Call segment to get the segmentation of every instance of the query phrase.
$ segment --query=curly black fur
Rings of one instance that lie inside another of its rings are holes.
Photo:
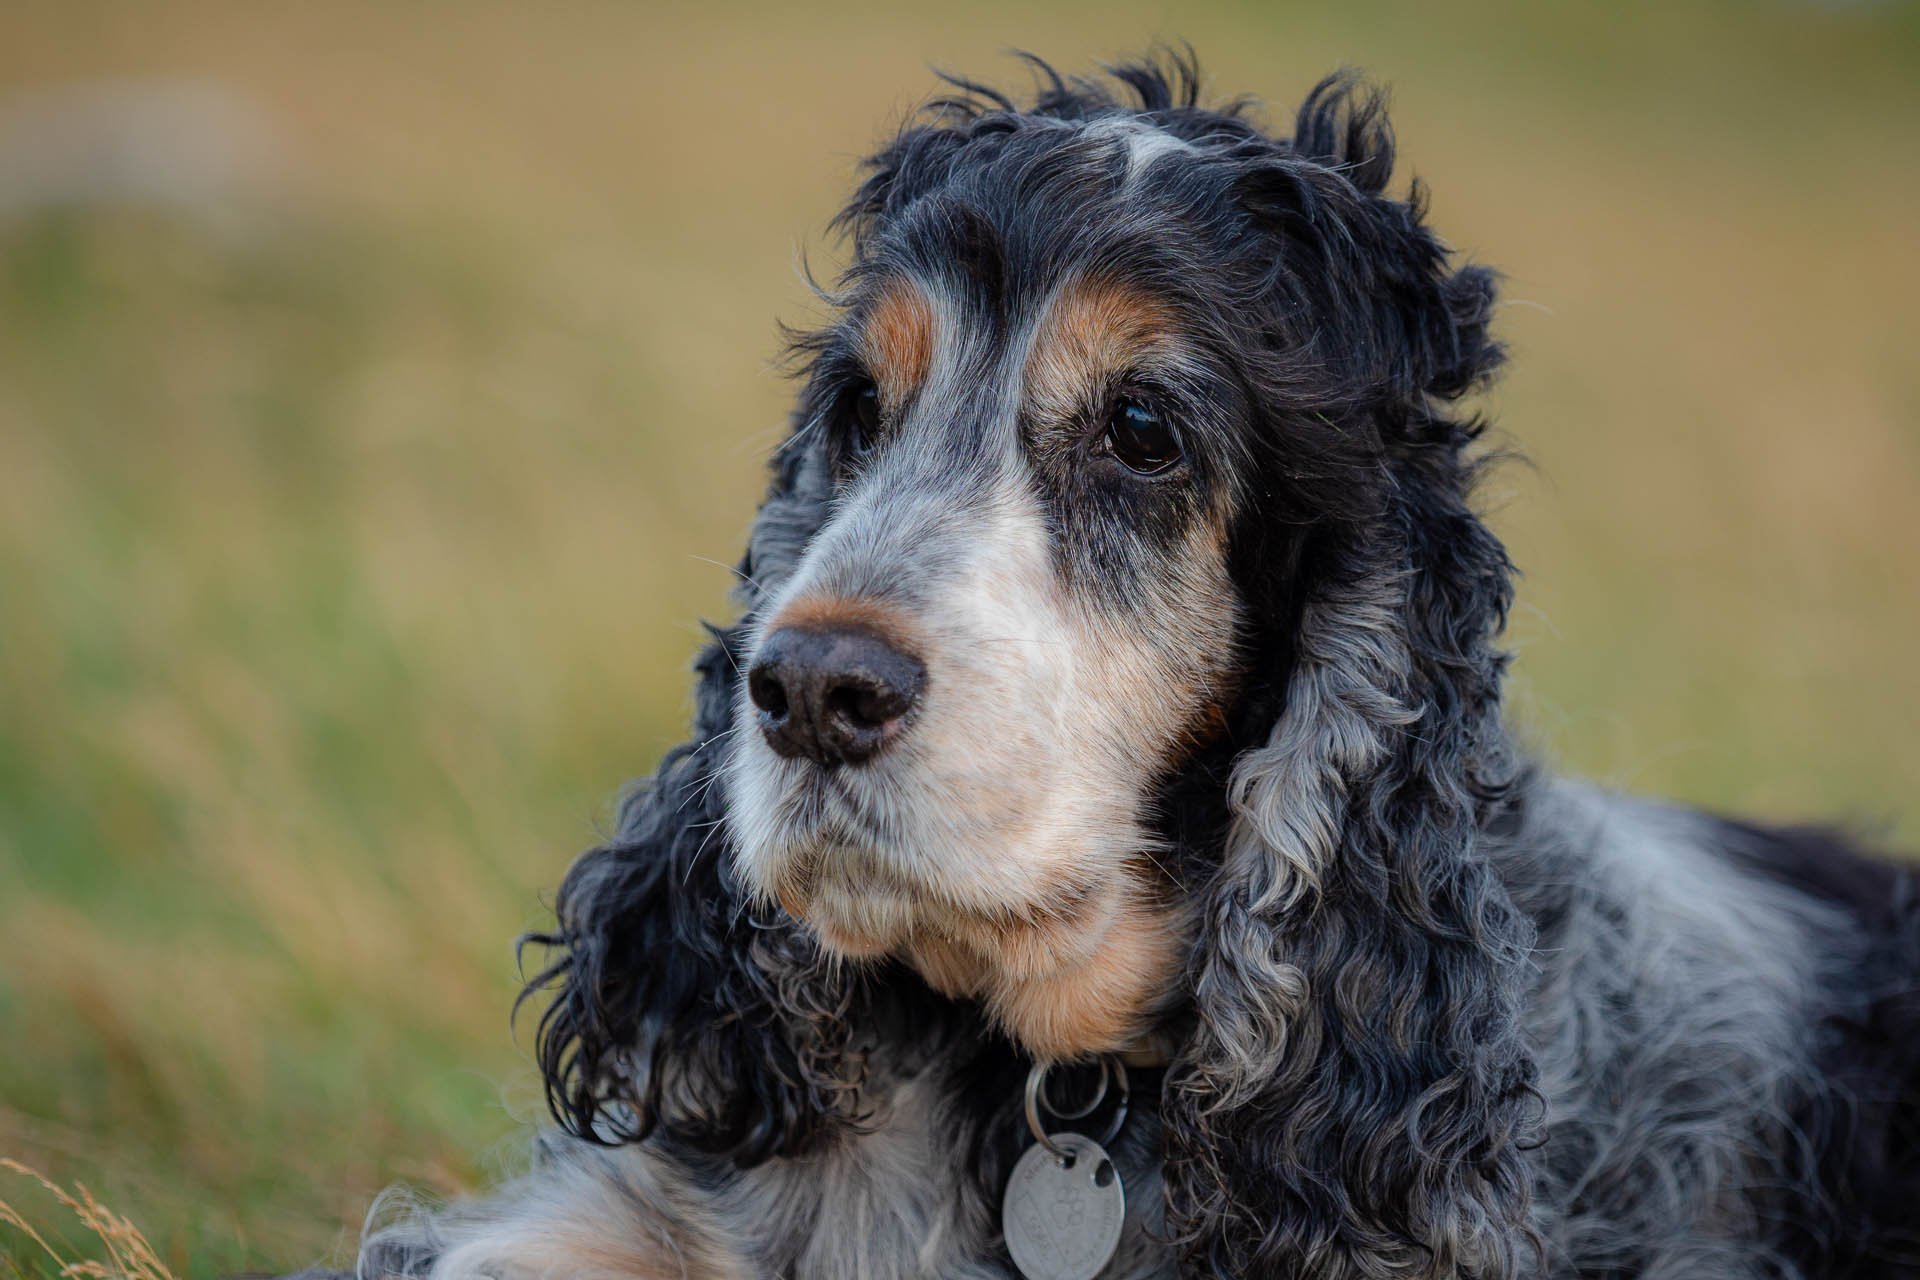
[[[537,1053],[551,1110],[572,1133],[591,1141],[616,1144],[644,1140],[658,1128],[700,1150],[724,1152],[745,1163],[806,1153],[857,1116],[853,1099],[860,1077],[848,1040],[850,1011],[858,996],[856,975],[825,963],[814,942],[790,917],[751,906],[734,881],[728,856],[725,804],[717,776],[740,659],[738,628],[716,629],[697,663],[695,739],[669,752],[651,781],[634,787],[620,808],[615,839],[580,856],[559,886],[555,930],[530,934],[519,945],[549,949],[554,958],[530,978],[518,1004],[559,986],[538,1023]],[[778,566],[757,563],[754,549],[792,547],[821,517],[821,501],[805,492],[797,453],[783,455],[740,571],[744,581]]]
[[[1118,89],[1032,64],[1040,82],[1029,106],[962,77],[879,151],[840,219],[854,254],[835,301],[902,270],[953,283],[972,314],[1002,315],[1070,270],[1122,277],[1164,298],[1218,365],[1194,399],[1197,483],[1232,500],[1227,559],[1247,616],[1246,673],[1220,734],[1160,782],[1156,810],[1173,877],[1195,897],[1197,934],[1165,1031],[1178,1046],[1164,1076],[1141,1080],[1137,1120],[1115,1154],[1132,1188],[1164,1185],[1164,1207],[1124,1249],[1111,1274],[1220,1276],[1435,1277],[1913,1274],[1920,1247],[1900,1223],[1920,1185],[1920,909],[1908,879],[1770,834],[1570,792],[1521,760],[1502,722],[1500,633],[1511,599],[1512,564],[1470,505],[1481,425],[1458,405],[1502,363],[1489,327],[1496,275],[1456,260],[1426,226],[1424,192],[1391,193],[1395,149],[1381,94],[1344,72],[1309,93],[1287,138],[1263,133],[1246,102],[1203,108],[1191,56],[1166,55],[1112,71]],[[556,928],[525,940],[549,951],[522,1000],[558,990],[539,1021],[538,1053],[554,1115],[580,1140],[639,1154],[567,1157],[638,1192],[743,1215],[731,1230],[782,1233],[807,1214],[859,1213],[947,1243],[954,1275],[1006,1273],[991,1207],[1025,1137],[1015,1101],[1022,1059],[974,1008],[938,997],[908,968],[838,965],[784,912],[756,904],[736,880],[719,770],[752,621],[831,514],[844,448],[823,425],[852,355],[832,328],[796,341],[810,380],[742,564],[744,622],[716,633],[698,663],[696,732],[622,808],[616,837],[577,861],[559,890]],[[914,1273],[877,1227],[872,1241],[762,1241],[751,1255],[770,1274]],[[889,1123],[935,1139],[946,1165],[856,1193]],[[1144,131],[1179,154],[1122,183],[1107,126]],[[1144,502],[1131,513],[1143,538],[1171,517]],[[838,1152],[849,1168],[795,1182]]]

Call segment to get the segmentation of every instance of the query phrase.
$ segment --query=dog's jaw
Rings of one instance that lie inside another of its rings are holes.
[[[788,914],[807,924],[828,954],[856,962],[896,956],[910,963],[935,990],[952,997],[979,1001],[999,1026],[1038,1060],[1064,1060],[1134,1048],[1149,1034],[1158,1014],[1171,1003],[1173,982],[1189,942],[1190,920],[1171,903],[1149,869],[1141,866],[1106,883],[1027,910],[977,911],[920,901],[897,886],[853,885],[843,873],[818,876],[810,893],[788,878],[774,893]],[[848,850],[832,850],[822,861],[866,862]]]
[[[830,844],[802,853],[736,860],[744,881],[808,928],[829,956],[856,963],[895,957],[913,966],[935,990],[955,998],[976,1000],[1005,1032],[1039,1060],[1071,1059],[1137,1046],[1172,1000],[1191,932],[1190,917],[1150,856],[1121,860],[1110,875],[1074,880],[1056,879],[1048,891],[959,904],[933,886],[914,882],[896,859],[864,849]]]

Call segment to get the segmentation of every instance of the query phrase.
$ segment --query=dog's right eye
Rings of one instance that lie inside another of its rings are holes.
[[[1122,398],[1114,407],[1106,429],[1104,445],[1125,467],[1140,475],[1155,475],[1169,470],[1182,459],[1182,451],[1178,436],[1168,422],[1150,407],[1133,398]]]
[[[849,450],[856,455],[863,455],[870,451],[877,441],[882,423],[881,409],[876,386],[868,380],[850,388],[843,401]]]

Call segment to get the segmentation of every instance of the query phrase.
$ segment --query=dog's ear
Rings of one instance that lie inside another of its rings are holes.
[[[781,913],[757,909],[734,881],[720,774],[745,626],[719,631],[698,660],[695,739],[670,752],[651,781],[633,791],[622,806],[615,838],[579,857],[564,879],[556,898],[556,928],[522,941],[549,950],[550,962],[528,981],[522,1002],[558,987],[539,1024],[537,1052],[550,1108],[565,1128],[603,1144],[638,1141],[657,1131],[746,1164],[814,1149],[849,1119],[855,1065],[847,1048],[855,977],[822,961],[812,940]],[[826,483],[818,450],[803,450],[798,433],[781,455],[742,565],[750,611],[758,591],[786,577],[825,515]]]
[[[1302,610],[1282,711],[1266,745],[1244,753],[1230,778],[1231,825],[1220,870],[1208,889],[1194,970],[1195,1032],[1168,1081],[1169,1199],[1192,1263],[1206,1275],[1512,1277],[1531,1241],[1524,1151],[1535,1117],[1534,1068],[1520,1022],[1533,934],[1482,851],[1483,830],[1520,784],[1499,720],[1498,687],[1504,658],[1491,644],[1509,600],[1509,564],[1499,543],[1465,507],[1458,456],[1440,451],[1406,465],[1386,521],[1316,551],[1315,581]]]
[[[1166,1086],[1169,1203],[1190,1267],[1206,1275],[1294,1274],[1330,1277],[1513,1277],[1533,1246],[1524,1151],[1536,1121],[1535,1068],[1521,1027],[1533,933],[1486,856],[1486,832],[1524,783],[1500,721],[1500,632],[1511,597],[1511,566],[1501,545],[1468,507],[1474,425],[1444,412],[1499,356],[1485,329],[1492,277],[1475,269],[1449,271],[1444,250],[1421,228],[1418,205],[1384,199],[1392,142],[1374,97],[1355,103],[1350,81],[1310,98],[1292,154],[1258,166],[1241,194],[1283,236],[1271,315],[1307,317],[1272,345],[1277,412],[1329,426],[1344,480],[1308,533],[1290,532],[1297,571],[1270,694],[1253,705],[1279,707],[1265,742],[1239,757],[1229,783],[1230,824],[1218,871],[1207,889],[1192,974],[1195,1026]]]

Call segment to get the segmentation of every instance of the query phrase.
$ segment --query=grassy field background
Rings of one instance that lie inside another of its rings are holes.
[[[1220,94],[1258,93],[1279,121],[1320,73],[1351,62],[1394,84],[1405,157],[1434,186],[1436,222],[1456,247],[1505,268],[1513,369],[1489,406],[1534,464],[1503,471],[1487,495],[1524,571],[1514,703],[1545,753],[1607,781],[1769,815],[1845,817],[1920,846],[1920,574],[1920,247],[1920,19],[1913,4],[1340,4],[840,6],[450,3],[13,0],[0,9],[0,1153],[81,1180],[145,1227],[175,1270],[198,1275],[345,1256],[373,1192],[396,1179],[452,1194],[508,1164],[539,1107],[525,1052],[508,1034],[512,936],[544,919],[543,893],[599,831],[611,796],[681,734],[696,618],[725,616],[727,579],[785,411],[774,322],[813,314],[795,260],[834,261],[820,235],[862,152],[930,88],[929,61],[1019,83],[1010,45],[1080,68],[1169,36],[1195,43]],[[177,175],[215,153],[187,205],[56,198],[41,137],[101,85],[201,106],[115,124]],[[0,1232],[0,1274],[38,1267],[21,1235]],[[54,1223],[54,1206],[0,1175],[0,1195]]]

